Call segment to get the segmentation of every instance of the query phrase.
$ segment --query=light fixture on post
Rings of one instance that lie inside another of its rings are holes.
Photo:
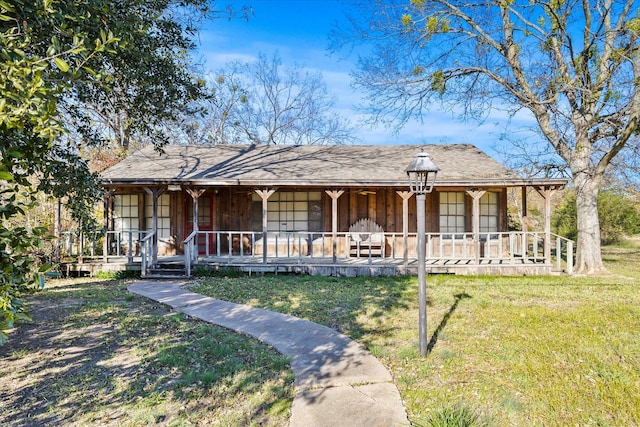
[[[426,292],[426,255],[425,208],[426,194],[432,192],[437,173],[440,169],[435,165],[427,153],[422,152],[417,154],[415,158],[406,169],[406,171],[409,181],[410,190],[416,195],[417,211],[418,276],[419,296],[419,330],[420,352],[423,357],[427,355],[427,339]]]

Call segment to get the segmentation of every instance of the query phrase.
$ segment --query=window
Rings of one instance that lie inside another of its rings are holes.
[[[276,192],[268,199],[267,206],[267,227],[268,231],[292,232],[299,231],[322,231],[322,223],[321,192]],[[252,194],[252,222],[254,231],[258,231],[262,230],[262,199],[256,194]]]
[[[157,235],[159,239],[166,239],[170,238],[170,195],[165,193],[159,196],[157,200]],[[147,230],[151,230],[153,223],[153,200],[151,195],[147,194],[145,197],[145,221]]]
[[[498,232],[498,193],[492,192],[487,192],[480,198],[480,232]]]
[[[439,219],[440,233],[465,233],[465,196],[463,192],[439,192]]]
[[[138,200],[138,195],[135,194],[114,195],[113,220],[113,229],[116,231],[122,231],[139,230]]]

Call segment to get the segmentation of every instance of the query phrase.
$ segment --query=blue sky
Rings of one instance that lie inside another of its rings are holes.
[[[215,19],[207,23],[200,36],[199,54],[207,70],[215,71],[231,60],[251,61],[260,53],[270,56],[278,51],[284,65],[296,63],[321,72],[330,91],[337,99],[336,106],[338,112],[357,124],[359,117],[353,106],[360,102],[363,94],[354,92],[350,87],[351,79],[349,74],[354,68],[355,57],[344,60],[330,54],[327,50],[329,32],[335,22],[343,20],[342,6],[338,0],[253,0],[248,2],[253,8],[255,15],[247,21],[240,19]],[[441,110],[435,105],[426,115],[424,123],[411,122],[397,135],[389,129],[360,126],[357,135],[363,144],[472,143],[490,154],[504,129],[505,119],[501,112],[493,112],[482,126],[474,122],[463,123],[456,119],[452,113]]]

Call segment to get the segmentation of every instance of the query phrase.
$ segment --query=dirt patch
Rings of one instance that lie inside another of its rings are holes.
[[[25,426],[37,426],[69,424],[82,412],[106,403],[101,400],[122,397],[110,394],[117,386],[118,378],[129,378],[145,374],[145,368],[140,362],[142,358],[123,342],[119,321],[130,312],[168,310],[137,299],[96,303],[89,298],[63,296],[72,290],[62,286],[29,299],[31,322],[20,324],[18,328],[10,331],[8,343],[0,348],[0,425]],[[123,413],[115,410],[110,419],[96,420],[96,424],[118,424]],[[123,292],[123,286],[111,283],[112,287],[119,286],[118,292]],[[85,292],[77,286],[73,285],[74,291]],[[100,289],[86,289],[91,293]],[[94,285],[99,288],[106,285]]]

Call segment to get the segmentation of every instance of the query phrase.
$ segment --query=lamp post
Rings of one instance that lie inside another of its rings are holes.
[[[425,208],[426,194],[432,192],[437,173],[440,169],[434,164],[427,153],[422,152],[417,154],[415,158],[406,169],[406,171],[409,181],[410,190],[416,195],[417,211],[417,234],[418,256],[418,275],[419,297],[419,329],[420,351],[421,355],[425,357],[427,353],[427,338],[426,291],[426,252],[425,229]]]

